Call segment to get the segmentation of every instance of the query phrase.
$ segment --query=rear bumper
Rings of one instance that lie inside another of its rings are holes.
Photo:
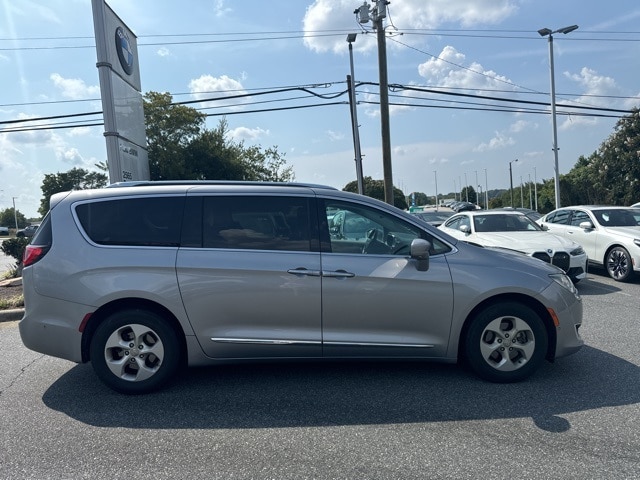
[[[74,304],[70,302],[47,298],[46,309],[41,308],[42,302],[39,302],[38,294],[25,297],[25,313],[19,324],[19,330],[23,344],[28,348],[37,352],[79,363],[82,361],[81,350],[82,335],[79,329],[82,318],[93,309],[85,305]]]

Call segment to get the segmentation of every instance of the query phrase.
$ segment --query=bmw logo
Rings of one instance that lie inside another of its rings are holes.
[[[115,32],[115,37],[116,49],[120,63],[124,71],[130,76],[133,71],[134,55],[129,38],[128,34],[124,31],[122,27],[118,27]]]

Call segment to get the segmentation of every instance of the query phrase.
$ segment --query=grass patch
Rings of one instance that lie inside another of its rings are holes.
[[[16,296],[4,299],[0,299],[0,310],[9,309],[19,308],[24,307],[24,299],[23,295],[16,295]]]

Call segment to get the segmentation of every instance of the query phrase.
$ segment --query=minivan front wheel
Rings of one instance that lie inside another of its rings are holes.
[[[92,339],[90,347],[90,358],[95,374],[108,386],[119,393],[132,394],[146,393],[159,388],[170,380],[177,371],[180,361],[180,346],[176,333],[162,317],[150,311],[132,309],[128,309],[111,314],[99,325]]]
[[[473,320],[467,332],[465,343],[465,356],[471,369],[483,379],[494,382],[505,383],[523,380],[535,372],[544,360],[548,345],[548,339],[543,322],[535,312],[526,306],[512,301],[493,305],[480,312]]]

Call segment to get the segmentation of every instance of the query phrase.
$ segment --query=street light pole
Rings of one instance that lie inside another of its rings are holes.
[[[538,211],[538,206],[537,187],[537,178],[536,167],[534,167],[534,185],[535,205],[535,210]]]
[[[18,197],[12,197],[14,214],[14,219],[16,232],[17,234],[18,228],[17,216],[15,204],[15,199]]]
[[[436,212],[438,209],[438,205],[439,205],[438,201],[438,197],[437,180],[437,172],[438,171],[434,170],[435,182],[435,186],[436,198],[435,196]]]
[[[518,159],[516,159],[512,161],[509,161],[509,165],[510,183],[510,188],[511,204],[512,209],[513,207],[513,188],[512,169],[512,163],[518,161]]]
[[[353,52],[352,44],[355,40],[357,35],[355,32],[347,35],[347,41],[349,45],[350,67],[350,72],[351,72],[349,85],[351,105],[351,113],[354,148],[356,168],[358,194],[364,195],[362,160],[361,149],[359,135],[359,129],[357,117],[357,107],[355,87]]]
[[[485,175],[485,208],[487,209],[489,208],[488,193],[487,171],[487,169],[486,168],[484,169]]]
[[[551,101],[552,129],[553,141],[554,162],[555,176],[554,174],[555,194],[555,205],[557,209],[561,206],[560,199],[559,165],[558,158],[557,132],[556,113],[554,68],[553,45],[553,33],[560,33],[567,34],[579,28],[578,25],[573,25],[554,30],[544,28],[537,31],[542,36],[548,36],[549,54],[550,67]]]

